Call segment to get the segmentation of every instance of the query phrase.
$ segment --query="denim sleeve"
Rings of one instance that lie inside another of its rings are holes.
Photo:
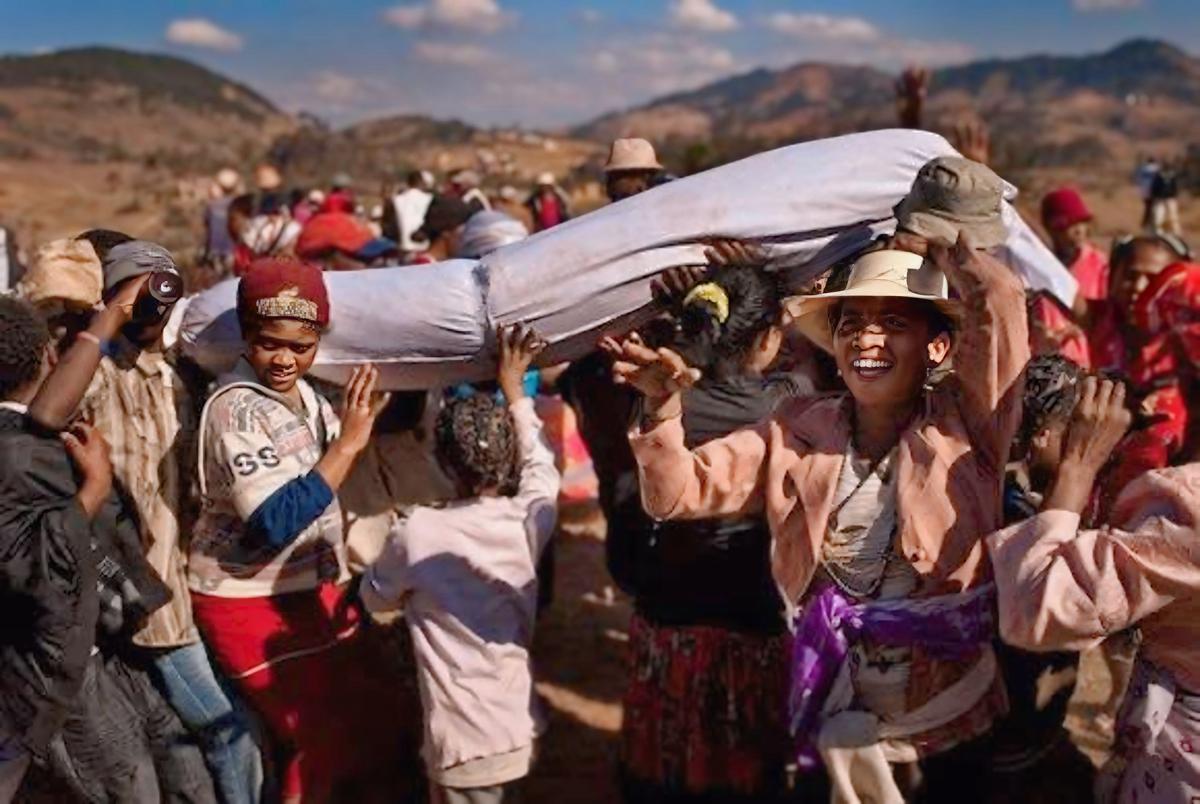
[[[333,501],[334,493],[319,472],[313,470],[284,484],[272,493],[253,512],[246,522],[246,535],[277,549],[287,546],[318,518]]]

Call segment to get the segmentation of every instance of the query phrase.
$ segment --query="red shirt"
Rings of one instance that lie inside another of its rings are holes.
[[[1077,281],[1079,286],[1079,294],[1088,301],[1107,299],[1109,291],[1109,264],[1104,254],[1090,244],[1084,244],[1073,263],[1069,266],[1069,270]]]
[[[537,229],[541,231],[555,226],[562,222],[562,215],[561,204],[556,193],[542,193],[539,199]]]

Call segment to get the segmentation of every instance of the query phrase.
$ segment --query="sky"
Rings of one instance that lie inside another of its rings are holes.
[[[120,0],[3,0],[5,23],[0,28],[0,53],[37,53],[67,47],[98,44],[178,55],[246,83],[289,112],[309,111],[338,125],[393,114],[425,114],[483,124],[551,127],[583,122],[598,115],[759,67],[778,67],[811,60],[873,65],[893,71],[913,62],[933,66],[1046,52],[1072,54],[1100,51],[1136,35],[1161,38],[1200,54],[1200,0],[638,0]]]

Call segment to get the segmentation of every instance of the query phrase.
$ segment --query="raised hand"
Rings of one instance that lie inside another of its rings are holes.
[[[985,165],[989,164],[990,156],[990,134],[988,128],[981,121],[974,119],[964,119],[954,126],[951,137],[951,141],[955,148],[965,157]]]
[[[760,265],[766,262],[766,253],[761,245],[748,241],[729,239],[710,239],[705,252],[705,257],[710,266],[747,265]]]
[[[708,268],[701,266],[681,266],[666,270],[651,282],[651,291],[656,301],[665,306],[670,306],[681,302],[689,291],[704,278]]]
[[[78,423],[60,435],[68,455],[80,474],[81,480],[77,499],[89,516],[94,516],[111,491],[113,479],[113,472],[107,443],[99,431],[89,424]]]
[[[389,394],[375,394],[379,374],[377,368],[371,363],[354,369],[346,388],[345,401],[342,417],[342,429],[338,441],[350,454],[356,454],[364,450],[368,442],[376,419],[388,400]]]
[[[1125,389],[1124,384],[1092,376],[1085,381],[1068,430],[1057,475],[1043,505],[1044,510],[1064,510],[1081,514],[1087,504],[1097,477],[1128,430],[1132,419],[1125,403]]]
[[[497,381],[500,388],[510,405],[525,397],[523,378],[536,358],[549,345],[531,328],[521,323],[499,327],[497,331],[499,354]]]
[[[601,343],[601,348],[613,358],[614,380],[619,384],[626,384],[636,389],[653,405],[661,405],[695,384],[701,377],[700,371],[687,365],[683,358],[673,350],[662,348],[656,350],[646,346],[638,334],[634,333],[621,342],[606,337]]]
[[[904,70],[895,84],[897,111],[900,126],[906,128],[920,128],[922,123],[922,112],[930,81],[930,71],[924,67],[912,66]]]

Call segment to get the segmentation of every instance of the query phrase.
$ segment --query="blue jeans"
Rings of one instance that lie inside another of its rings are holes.
[[[217,793],[223,804],[259,804],[263,778],[261,756],[252,736],[246,716],[230,694],[219,682],[202,641],[189,645],[154,653],[153,667],[162,691],[185,725],[197,738],[214,781]]]

